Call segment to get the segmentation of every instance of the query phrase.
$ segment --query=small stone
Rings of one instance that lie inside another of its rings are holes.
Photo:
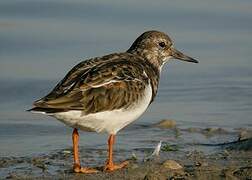
[[[164,167],[168,169],[174,170],[178,170],[183,168],[180,164],[173,160],[166,160],[163,164]]]
[[[137,157],[135,153],[132,153],[132,155],[130,159],[134,161],[138,160],[137,159]]]
[[[176,126],[176,121],[172,120],[171,120],[166,119],[162,120],[156,124],[157,127],[162,128],[167,128],[167,129],[171,128],[175,128]]]
[[[240,141],[252,138],[252,131],[247,130],[243,130],[241,131],[240,131],[239,135],[239,139],[238,140]]]
[[[195,166],[201,166],[203,164],[201,162],[197,161],[195,162]]]
[[[131,165],[127,168],[132,169],[136,169],[140,167],[135,163],[131,163],[133,164],[129,164]]]
[[[65,154],[71,154],[71,151],[69,150],[63,150],[62,152]]]

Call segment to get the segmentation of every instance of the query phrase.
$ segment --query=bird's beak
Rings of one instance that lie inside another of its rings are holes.
[[[188,56],[187,56],[181,52],[172,47],[171,49],[172,53],[172,57],[176,59],[178,59],[184,61],[196,63],[198,63],[198,61]]]

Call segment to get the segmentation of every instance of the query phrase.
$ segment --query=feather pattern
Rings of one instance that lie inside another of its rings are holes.
[[[100,58],[96,58],[81,62],[72,69],[66,76],[48,95],[34,103],[35,108],[33,110],[45,111],[56,112],[62,112],[70,110],[80,110],[85,114],[100,112],[124,108],[128,108],[133,103],[141,99],[146,86],[150,83],[152,86],[152,100],[156,94],[159,76],[159,72],[141,57],[133,55],[129,53],[122,53],[120,54],[112,54]]]

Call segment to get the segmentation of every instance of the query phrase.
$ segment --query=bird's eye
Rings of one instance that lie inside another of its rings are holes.
[[[165,42],[160,42],[159,45],[162,49],[163,48],[166,46]]]

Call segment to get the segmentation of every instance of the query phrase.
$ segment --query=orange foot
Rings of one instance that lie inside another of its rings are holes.
[[[106,163],[106,164],[103,170],[105,171],[112,172],[112,171],[126,167],[129,163],[128,161],[125,161],[121,163],[116,165],[112,163]]]
[[[78,165],[74,165],[73,169],[75,173],[83,173],[87,174],[96,173],[98,172],[98,170],[91,168],[81,167]]]

